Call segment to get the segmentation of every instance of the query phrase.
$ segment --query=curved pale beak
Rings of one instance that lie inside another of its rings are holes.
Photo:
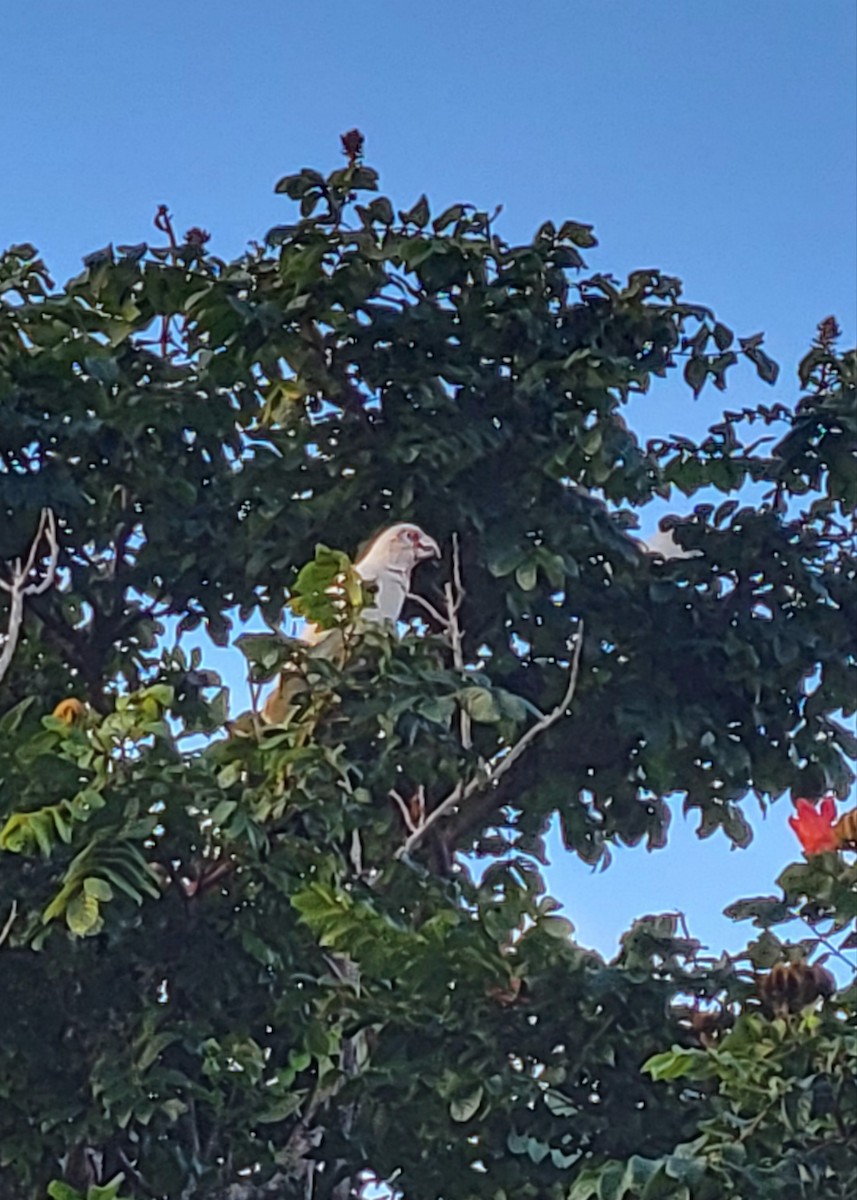
[[[417,548],[419,559],[440,558],[441,554],[440,548],[435,540],[426,534],[422,534]]]

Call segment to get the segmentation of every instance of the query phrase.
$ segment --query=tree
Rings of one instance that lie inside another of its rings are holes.
[[[855,1186],[854,985],[834,994],[823,952],[844,953],[857,892],[850,816],[779,879],[780,892],[733,906],[761,930],[743,958],[708,960],[674,915],[639,919],[613,963],[578,945],[539,876],[546,827],[557,819],[568,851],[603,866],[616,842],[663,852],[673,795],[707,835],[750,841],[745,802],[849,793],[855,704],[855,352],[839,353],[836,325],[826,320],[800,368],[798,402],[727,410],[701,441],[670,436],[643,444],[622,418],[623,405],[681,368],[692,393],[723,388],[741,359],[771,383],[778,372],[756,336],[738,340],[707,308],[684,301],[679,280],[649,269],[618,280],[585,273],[591,226],[545,223],[529,245],[507,245],[488,214],[460,204],[433,218],[426,198],[396,213],[352,132],[343,139],[347,164],[326,177],[307,168],[276,185],[301,211],[235,263],[214,258],[199,228],[177,240],[166,208],[156,218],[166,244],[110,247],[88,257],[82,274],[57,290],[32,246],[13,246],[0,268],[0,556],[28,594],[0,700],[0,971],[6,1031],[0,1056],[0,1192],[11,1200],[78,1197],[347,1197],[375,1178],[411,1200],[622,1197],[846,1197]],[[447,549],[440,571],[421,566],[406,634],[360,626],[361,590],[346,561],[379,525],[415,520]],[[272,633],[240,636],[254,695],[283,668],[304,681],[282,725],[235,713],[217,677],[174,639],[201,625],[220,645],[255,611]],[[629,534],[655,498],[723,494],[667,521],[686,557],[657,558]],[[324,655],[278,632],[286,598],[319,624],[338,627],[336,652]],[[47,510],[57,521],[56,585],[37,588],[51,564],[40,538]],[[810,928],[793,944],[772,931],[796,915]],[[0,629],[8,628],[9,588],[0,593]]]

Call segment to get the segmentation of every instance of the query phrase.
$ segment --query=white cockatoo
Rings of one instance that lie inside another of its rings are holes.
[[[441,557],[438,543],[414,523],[397,523],[385,529],[375,536],[354,563],[354,571],[364,583],[371,584],[375,589],[372,603],[360,613],[362,621],[395,626],[410,590],[413,569],[423,560]],[[306,682],[296,671],[286,669],[263,707],[262,714],[267,723],[279,724],[285,720],[292,700],[306,688]],[[335,654],[335,647],[342,647],[342,634],[334,630],[322,629],[312,623],[307,623],[299,635],[300,639],[324,656],[328,648]]]
[[[354,563],[355,571],[362,581],[375,587],[373,604],[362,611],[361,617],[364,621],[396,624],[410,589],[412,573],[418,563],[427,559],[440,557],[439,545],[417,525],[408,523],[397,523],[382,531],[372,540]],[[313,646],[329,632],[309,623],[300,634],[302,640]]]

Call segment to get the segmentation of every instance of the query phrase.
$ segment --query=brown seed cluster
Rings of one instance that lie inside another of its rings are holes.
[[[821,998],[826,999],[833,995],[836,989],[834,978],[824,967],[803,962],[776,964],[768,974],[759,978],[757,986],[758,995],[764,1010],[770,1015],[777,1017],[798,1013]]]
[[[347,158],[350,166],[354,166],[360,159],[362,159],[365,141],[364,136],[359,130],[355,128],[341,135],[342,151]]]
[[[820,346],[828,349],[837,341],[841,334],[836,318],[832,315],[825,318],[819,323],[817,337],[817,341]]]
[[[193,227],[185,233],[185,243],[200,247],[204,246],[210,239],[211,235],[209,232],[198,227]]]

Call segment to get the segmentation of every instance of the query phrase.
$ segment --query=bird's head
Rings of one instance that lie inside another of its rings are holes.
[[[437,542],[416,525],[409,523],[397,523],[380,533],[362,557],[362,562],[368,564],[370,560],[375,567],[385,566],[399,571],[410,571],[420,562],[427,559],[440,557],[440,550]]]

